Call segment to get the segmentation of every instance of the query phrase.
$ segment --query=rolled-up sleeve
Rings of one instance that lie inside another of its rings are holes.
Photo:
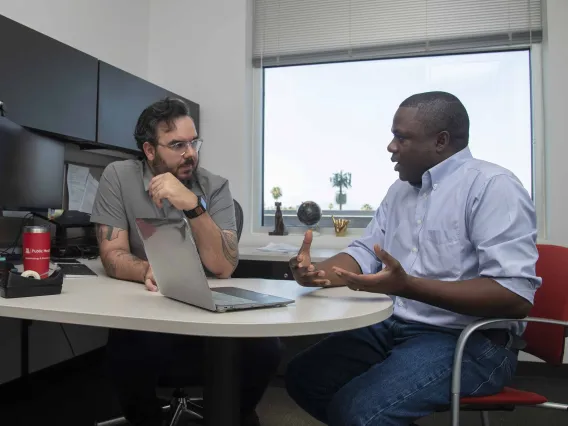
[[[477,251],[479,266],[479,276],[491,278],[506,288],[533,303],[535,293],[541,284],[541,279],[537,277],[535,269],[538,256],[536,241],[537,237],[536,216],[534,205],[527,192],[515,176],[505,175],[491,177],[475,196],[473,200],[468,226],[471,241]]]
[[[342,251],[355,259],[359,265],[363,274],[368,274],[375,273],[382,269],[382,264],[376,256],[373,249],[374,244],[378,244],[383,248],[385,234],[386,214],[386,204],[384,201],[376,211],[373,218],[366,228],[363,236],[350,244],[347,248]]]

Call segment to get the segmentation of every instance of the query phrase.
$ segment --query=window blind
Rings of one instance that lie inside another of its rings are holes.
[[[541,0],[254,0],[254,39],[253,62],[256,67],[265,66],[293,65],[314,63],[417,55],[482,51],[525,47],[542,39]]]

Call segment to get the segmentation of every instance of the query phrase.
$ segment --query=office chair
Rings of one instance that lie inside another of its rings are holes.
[[[568,248],[554,245],[538,245],[539,258],[536,265],[536,274],[542,278],[542,285],[536,293],[533,307],[529,316],[523,320],[529,322],[523,337],[527,345],[524,351],[533,355],[550,364],[562,366],[564,355],[566,332],[568,328]],[[511,319],[483,319],[471,324],[463,330],[457,343],[452,374],[452,402],[451,406],[452,426],[459,426],[460,408],[469,411],[480,411],[482,426],[489,426],[489,418],[488,411],[511,411],[518,406],[553,409],[568,411],[568,405],[548,401],[546,397],[536,393],[505,387],[499,394],[488,396],[460,398],[461,366],[465,344],[472,333],[481,327],[490,324],[506,324]]]
[[[234,206],[236,222],[237,231],[237,235],[239,242],[241,237],[243,228],[244,218],[243,211],[241,206],[235,199],[234,201]]]
[[[158,393],[161,393],[160,389],[168,388],[173,390],[170,400],[170,404],[163,407],[163,411],[168,413],[168,426],[176,426],[182,415],[188,416],[197,424],[203,424],[204,418],[203,399],[200,397],[192,397],[186,392],[185,388],[191,384],[192,378],[177,375],[166,375],[160,378],[158,386],[159,388]],[[244,220],[242,206],[234,199],[234,205],[238,240],[240,240],[242,233]],[[100,422],[95,422],[95,426],[114,426],[129,425],[129,422],[123,417],[119,417],[111,420]]]

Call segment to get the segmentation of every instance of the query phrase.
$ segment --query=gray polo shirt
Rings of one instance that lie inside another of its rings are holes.
[[[182,218],[184,213],[172,206],[167,200],[163,200],[163,208],[158,208],[152,200],[148,193],[148,188],[153,174],[145,161],[135,160],[127,160],[110,163],[105,169],[101,177],[91,216],[91,222],[128,230],[131,253],[142,259],[147,260],[142,243],[136,230],[135,218]],[[208,212],[214,222],[223,230],[236,230],[236,223],[233,200],[229,188],[228,180],[199,167],[190,180],[184,183],[192,192],[205,198]]]

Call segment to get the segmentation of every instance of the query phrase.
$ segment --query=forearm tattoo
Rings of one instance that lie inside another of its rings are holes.
[[[233,267],[233,268],[237,266],[238,260],[238,240],[236,232],[229,230],[221,230],[221,240],[223,252],[225,258]]]
[[[124,230],[110,226],[97,224],[96,227],[96,235],[99,245],[104,241],[112,241],[118,238],[119,234],[124,231]]]

